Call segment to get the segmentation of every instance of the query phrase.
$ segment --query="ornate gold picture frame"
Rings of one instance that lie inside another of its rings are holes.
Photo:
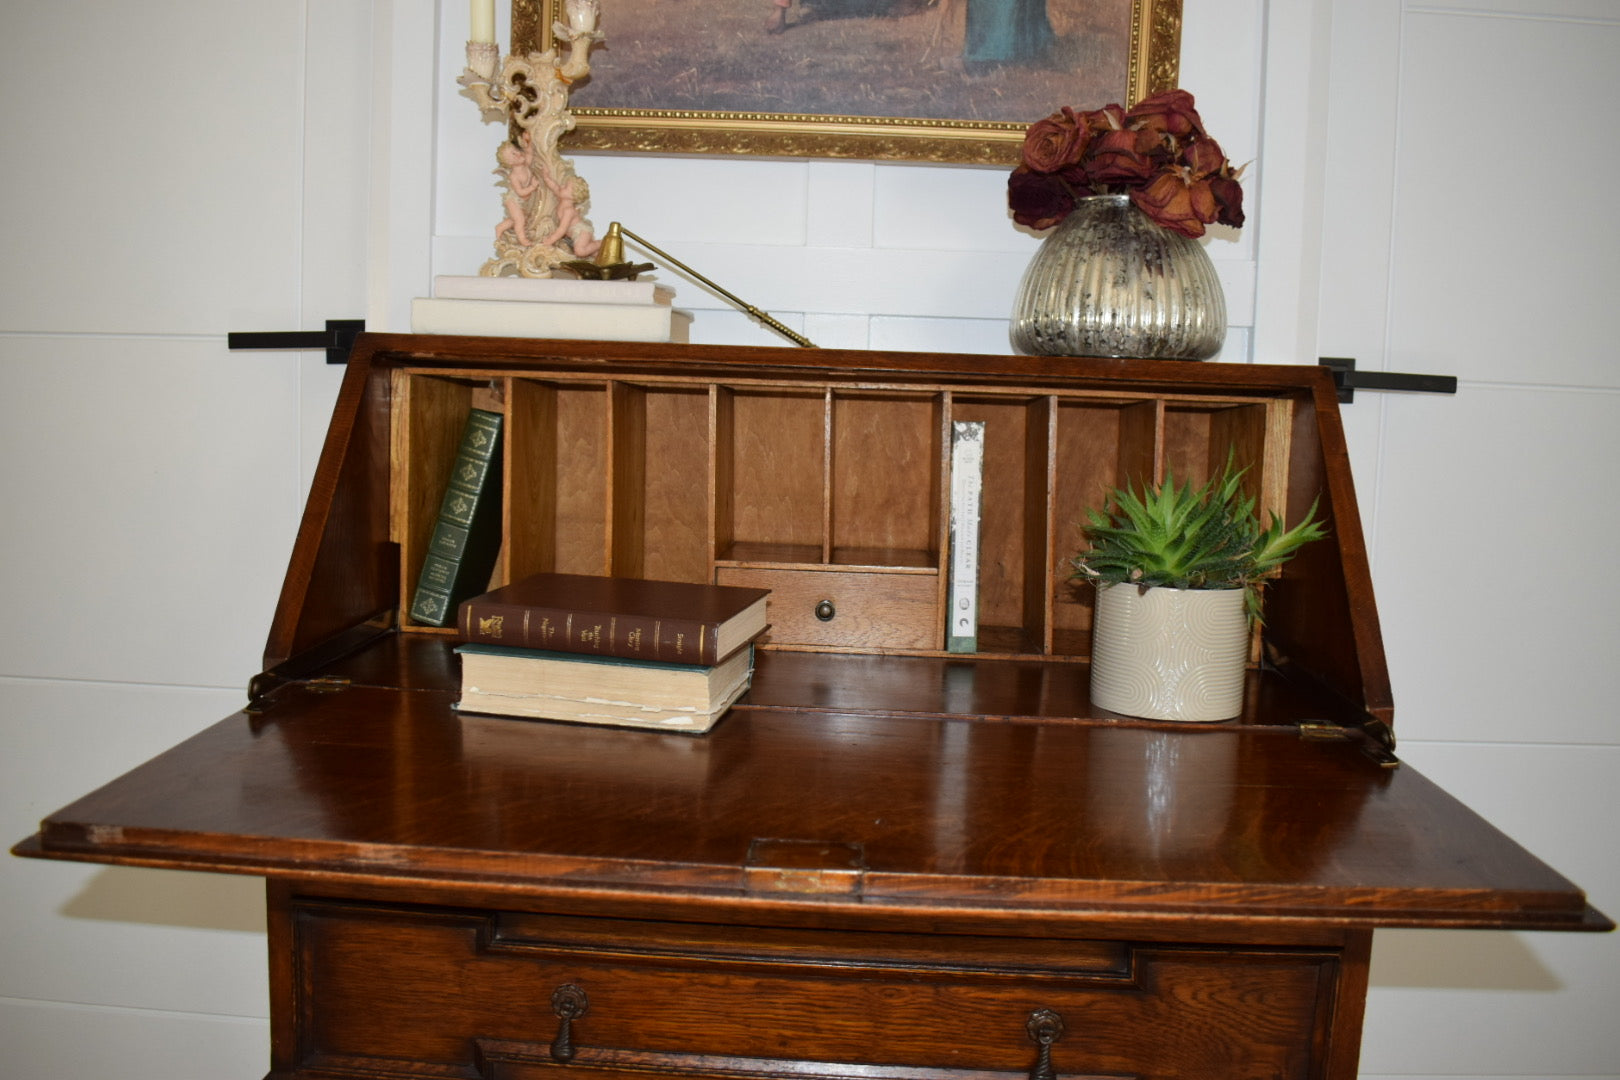
[[[573,91],[570,106],[578,124],[564,148],[663,153],[716,153],[1009,165],[1015,163],[1026,126],[1066,104],[1089,110],[1115,101],[1127,105],[1177,84],[1182,0],[602,0],[603,43],[592,52],[592,76]],[[561,0],[512,0],[513,52],[548,48]]]

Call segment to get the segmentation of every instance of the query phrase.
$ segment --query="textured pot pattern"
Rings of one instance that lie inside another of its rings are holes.
[[[1141,718],[1204,722],[1228,720],[1242,713],[1249,631],[1243,590],[1185,590],[1157,587],[1142,590],[1130,584],[1098,585],[1092,650],[1091,697],[1094,704],[1110,711]]]
[[[1203,360],[1216,354],[1224,343],[1227,321],[1224,294],[1210,257],[1199,242],[1155,224],[1122,194],[1081,198],[1072,212],[1047,236],[1024,272],[1014,303],[1010,329],[1012,347],[1025,354]]]

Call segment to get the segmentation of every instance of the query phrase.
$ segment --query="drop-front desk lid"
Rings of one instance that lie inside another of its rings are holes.
[[[1604,929],[1610,925],[1572,884],[1410,767],[1383,768],[1352,741],[1314,742],[1293,726],[1183,725],[953,716],[885,709],[877,689],[867,710],[772,705],[821,684],[836,705],[843,686],[936,680],[940,700],[985,705],[974,681],[1083,678],[1084,666],[776,653],[761,656],[755,688],[710,734],[701,737],[459,714],[442,673],[381,685],[284,684],[255,712],[234,715],[46,819],[20,855],[263,875],[293,882],[410,888],[479,888],[526,903],[594,895],[607,903],[692,904],[746,918],[749,911],[937,912],[1082,924],[1122,918],[1333,922],[1343,926],[1433,926]]]

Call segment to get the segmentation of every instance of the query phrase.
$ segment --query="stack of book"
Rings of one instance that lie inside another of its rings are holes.
[[[544,573],[465,600],[458,611],[462,681],[459,709],[469,712],[701,734],[708,731],[748,689],[753,672],[753,643],[765,631],[768,590],[655,580]]]
[[[600,281],[569,278],[536,279],[512,277],[440,276],[434,279],[434,296],[413,298],[411,320],[412,333],[685,343],[688,339],[692,315],[673,308],[674,289],[651,281],[631,280]]]

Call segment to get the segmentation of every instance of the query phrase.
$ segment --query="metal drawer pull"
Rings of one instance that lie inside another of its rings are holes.
[[[836,608],[830,599],[823,599],[815,606],[814,611],[815,616],[818,620],[825,621],[830,621],[836,616]]]
[[[1064,1023],[1061,1015],[1052,1010],[1043,1008],[1030,1013],[1026,1026],[1029,1036],[1039,1047],[1039,1053],[1030,1074],[1030,1080],[1057,1080],[1051,1057],[1051,1047],[1064,1035]]]
[[[589,1007],[588,997],[584,989],[575,984],[563,984],[554,991],[551,1000],[552,1010],[559,1019],[558,1031],[550,1046],[550,1055],[555,1061],[566,1064],[574,1059],[575,1049],[572,1039],[572,1025],[574,1020],[585,1015]]]

